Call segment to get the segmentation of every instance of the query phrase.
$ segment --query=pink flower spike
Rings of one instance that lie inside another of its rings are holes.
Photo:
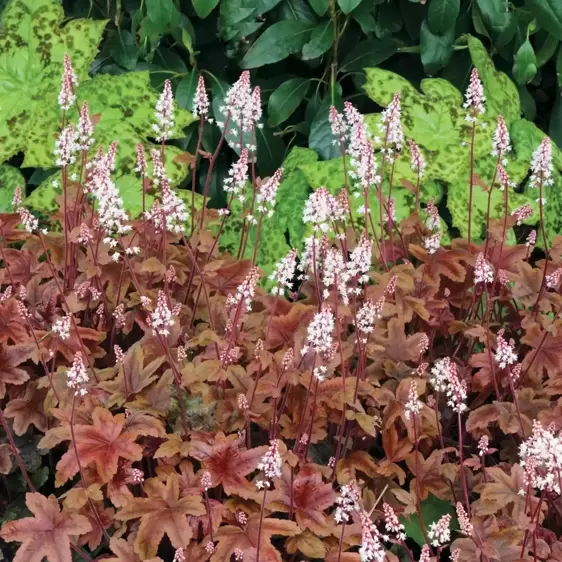
[[[465,95],[466,100],[463,107],[470,110],[471,113],[465,117],[468,122],[475,122],[478,115],[481,115],[485,113],[485,105],[484,107],[485,98],[483,86],[476,68],[473,69],[471,73],[470,82]]]
[[[203,75],[199,75],[198,82],[193,102],[193,106],[192,111],[195,116],[205,117],[208,115],[209,105],[210,105],[205,86],[205,83]]]
[[[65,111],[69,110],[72,107],[76,100],[75,90],[78,85],[78,81],[69,57],[65,52],[64,57],[64,65],[60,91],[58,101],[59,106]]]
[[[553,171],[552,158],[552,147],[550,137],[545,137],[537,149],[533,153],[531,165],[531,175],[529,183],[530,187],[537,188],[541,182],[544,187],[553,185],[554,181],[552,175]]]
[[[156,105],[156,109],[155,113],[156,121],[152,127],[156,135],[156,140],[159,142],[165,142],[173,133],[174,120],[173,109],[173,96],[171,82],[168,78],[164,84],[164,88]]]
[[[494,133],[493,140],[493,148],[491,154],[493,156],[497,156],[501,155],[503,156],[511,151],[511,146],[509,132],[506,125],[505,121],[502,116],[498,116],[497,121],[497,125]]]

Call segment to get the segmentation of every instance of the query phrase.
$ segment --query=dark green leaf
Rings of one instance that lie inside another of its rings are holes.
[[[360,4],[362,0],[338,0],[338,4],[344,14],[348,14],[352,11]]]
[[[257,3],[253,0],[222,0],[220,3],[220,12],[219,27],[221,35],[225,40],[229,41],[239,37],[246,36],[256,31],[263,24],[254,20],[257,15]]]
[[[206,18],[215,8],[218,4],[220,0],[192,0],[193,6],[195,11],[200,18]]]
[[[519,86],[518,88],[521,104],[521,108],[524,118],[533,121],[536,117],[536,103],[532,95],[528,90],[526,86]]]
[[[198,76],[196,72],[190,71],[179,83],[176,89],[175,97],[178,104],[185,109],[191,111],[193,107],[193,102],[197,86]]]
[[[389,38],[394,34],[401,30],[403,26],[403,21],[397,4],[393,3],[384,3],[378,7],[375,25],[375,35],[380,39],[385,39]]]
[[[334,145],[329,116],[329,109],[332,101],[328,98],[321,103],[311,124],[309,135],[309,147],[319,153],[322,159],[326,160],[341,156],[340,147]],[[337,95],[334,104],[338,109],[341,104],[341,94],[336,92]]]
[[[451,529],[458,529],[457,520],[454,514],[454,510],[449,501],[442,500],[431,494],[430,494],[427,499],[421,502],[421,510],[423,523],[425,528],[429,528],[430,524],[438,521],[444,515],[449,514],[452,516]],[[417,542],[420,546],[425,544],[425,538],[420,523],[418,514],[414,514],[407,518],[401,515],[400,520],[404,526],[407,537]]]
[[[312,32],[310,39],[303,47],[302,54],[304,59],[312,59],[320,56],[326,52],[333,45],[333,28],[331,20],[327,20],[327,21],[316,26]]]
[[[497,47],[507,44],[512,39],[516,29],[516,18],[513,12],[507,9],[505,0],[477,0],[477,6],[482,24],[486,29],[487,33],[492,39]]]
[[[278,5],[281,0],[258,0],[257,5],[257,15],[260,16],[268,12],[273,9],[276,5]]]
[[[433,34],[425,20],[422,24],[420,37],[421,49],[421,59],[426,73],[432,76],[441,70],[448,62],[451,57],[453,51],[454,33],[454,26],[449,29],[444,35],[439,35]]]
[[[427,11],[426,6],[418,3],[413,4],[408,0],[400,0],[399,6],[406,30],[411,40],[418,42],[420,35],[420,21],[422,21]]]
[[[241,63],[241,68],[257,68],[265,65],[274,63],[284,59],[291,54],[301,51],[304,45],[307,41],[313,28],[310,24],[295,20],[285,20],[274,24],[267,28],[254,43],[247,52]]]
[[[111,47],[111,53],[113,58],[119,65],[128,70],[134,70],[137,62],[137,47],[133,35],[126,30],[120,30],[114,34]]]
[[[537,70],[536,58],[534,50],[529,40],[527,38],[519,48],[514,58],[513,73],[515,80],[522,85],[530,82],[536,74]]]
[[[459,14],[460,8],[460,0],[430,0],[428,12],[428,23],[432,33],[435,35],[442,35],[450,33],[451,28],[454,28],[456,20]]]
[[[310,84],[309,80],[302,78],[295,78],[287,81],[282,84],[271,94],[268,104],[268,122],[270,126],[274,127],[284,122],[295,111],[307,94]]]
[[[559,48],[556,59],[556,70],[557,80],[559,87],[562,87],[562,48]]]
[[[317,17],[315,11],[310,6],[307,0],[284,0],[282,4],[279,7],[279,19],[282,20],[296,20],[314,25],[317,25]]]
[[[363,33],[369,36],[376,31],[377,25],[374,17],[375,7],[369,2],[363,2],[351,14],[353,18],[359,25]]]
[[[329,5],[329,0],[309,0],[309,2],[314,11],[320,16],[324,15],[328,9]]]
[[[537,64],[537,68],[541,68],[545,64],[554,56],[558,47],[559,41],[553,36],[545,32],[546,36],[543,43],[537,48],[536,54]]]
[[[261,177],[269,176],[273,174],[281,164],[284,158],[286,147],[281,137],[275,134],[267,125],[260,128],[256,128],[256,144],[257,148],[256,155],[256,163],[258,172]]]
[[[340,68],[341,72],[359,71],[368,67],[375,67],[392,56],[403,43],[396,39],[381,40],[375,39],[368,39],[355,46],[347,55],[344,59]]]
[[[547,30],[558,39],[562,41],[562,2],[559,0],[527,0],[527,5],[531,10],[537,21],[540,26]]]
[[[179,19],[179,14],[174,4],[173,0],[146,0],[147,16],[152,25],[151,32],[158,32],[161,36],[166,32],[171,24]]]

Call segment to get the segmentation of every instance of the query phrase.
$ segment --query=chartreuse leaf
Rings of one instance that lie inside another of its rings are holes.
[[[468,213],[470,161],[470,138],[471,126],[467,123],[462,94],[449,82],[439,79],[427,79],[422,81],[419,91],[405,79],[393,73],[378,69],[367,69],[367,82],[365,86],[368,95],[381,106],[389,105],[394,92],[400,92],[402,105],[402,120],[405,137],[413,140],[420,146],[427,161],[423,183],[432,180],[445,184],[448,189],[447,205],[452,217],[453,224],[465,237],[468,230]],[[503,113],[509,126],[519,119],[519,99],[516,87],[504,74],[496,71],[481,43],[469,37],[470,49],[483,81],[486,94],[490,93],[485,114],[481,116],[476,135],[475,152],[475,172],[486,185],[491,182],[497,160],[490,155],[497,114]],[[483,233],[488,193],[477,184],[473,189],[472,231],[477,238]],[[513,137],[514,150],[508,169],[512,182],[521,183],[525,178],[530,160],[528,151],[519,150],[518,138]],[[498,191],[493,193],[491,214],[493,218],[503,217],[504,211],[502,193]],[[530,203],[536,210],[535,197],[512,193],[509,197],[511,209],[524,203]],[[366,117],[371,131],[376,132],[380,119],[380,115],[371,115]],[[397,179],[407,178],[407,170],[400,169],[400,157],[395,175]],[[528,222],[537,222],[536,213]]]
[[[302,221],[302,216],[304,205],[310,191],[308,182],[299,168],[303,164],[316,161],[318,157],[315,151],[306,148],[294,147],[282,164],[283,172],[283,179],[278,189],[274,216],[263,220],[260,234],[256,264],[268,275],[272,272],[275,265],[293,247],[301,251],[305,234],[305,226]],[[236,200],[233,204],[232,212],[225,224],[220,240],[221,249],[237,255],[239,249],[243,219],[242,205]],[[247,246],[244,255],[245,259],[252,259],[257,235],[257,226],[251,226]],[[266,287],[270,284],[263,279],[263,283]],[[248,202],[251,198],[248,187]]]
[[[19,169],[8,165],[0,165],[0,212],[2,213],[13,212],[12,201],[17,187],[20,186],[23,192],[25,192],[25,179]]]
[[[136,165],[136,145],[142,142],[147,150],[157,147],[146,140],[153,135],[151,127],[154,120],[154,110],[159,94],[149,86],[149,72],[134,72],[117,76],[99,75],[78,88],[78,102],[88,101],[91,114],[98,119],[94,129],[95,142],[91,150],[93,154],[99,145],[107,147],[115,140],[118,144],[114,180],[119,187],[126,186],[126,190],[122,195],[127,210],[136,215],[142,204],[140,180],[136,182],[137,188],[133,189],[134,182],[130,178],[135,176],[134,169]],[[45,114],[31,128],[28,135],[37,140],[31,151],[27,153],[25,162],[32,161],[34,166],[47,168],[53,165],[54,138],[44,126],[44,121],[51,122],[60,118],[57,106],[45,108]],[[60,187],[61,177],[59,172],[39,185],[27,201],[30,206],[39,210],[53,210],[57,207],[55,199],[57,191],[53,186],[53,179]],[[176,159],[183,152],[172,146],[167,146],[165,150],[166,154],[166,169],[173,185],[178,185],[185,177],[188,171],[188,165]],[[182,128],[190,124],[193,120],[192,114],[176,106],[175,115],[175,129],[171,139],[182,135]],[[77,121],[76,109],[69,111],[70,120]],[[79,173],[79,169],[70,171]]]
[[[421,511],[424,528],[428,529],[432,523],[437,523],[440,518],[447,514],[451,515],[451,522],[450,527],[452,531],[458,529],[458,522],[456,517],[454,508],[449,501],[442,500],[431,494],[426,499],[421,502]],[[419,518],[417,513],[407,518],[401,515],[400,520],[405,528],[405,532],[407,537],[416,541],[421,547],[426,543],[421,526]]]
[[[69,54],[79,81],[85,84],[88,80],[88,70],[97,53],[97,48],[107,21],[84,19],[71,20],[62,27],[64,12],[61,4],[52,0],[10,0],[1,15],[0,53],[0,160],[4,161],[20,151],[26,154],[24,166],[45,166],[30,155],[34,151],[41,151],[36,134],[31,133],[41,127],[40,139],[50,138],[52,148],[54,134],[60,126],[61,119],[60,112],[53,121],[45,115],[55,116],[50,110],[56,108],[62,73],[64,52]],[[52,158],[48,165],[52,167]]]

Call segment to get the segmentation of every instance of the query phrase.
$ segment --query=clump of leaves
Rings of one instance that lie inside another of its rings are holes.
[[[496,173],[488,185],[469,176],[465,189],[500,193],[504,214],[497,219],[487,208],[483,243],[470,236],[445,244],[437,207],[424,188],[429,169],[424,148],[408,142],[415,177],[411,187],[414,211],[400,220],[393,195],[395,174],[408,139],[399,91],[380,118],[381,143],[373,138],[365,118],[351,105],[329,111],[332,134],[346,166],[338,182],[311,192],[298,219],[281,219],[289,232],[305,236],[302,252],[291,250],[270,273],[271,292],[260,286],[259,250],[282,197],[292,200],[282,178],[304,185],[314,153],[294,150],[287,169],[261,178],[253,161],[261,155],[251,141],[259,124],[259,94],[245,73],[225,94],[224,122],[237,129],[240,155],[225,181],[226,207],[217,211],[195,203],[195,188],[184,200],[173,190],[165,147],[176,110],[169,81],[155,104],[155,124],[162,145],[147,156],[142,145],[134,148],[142,213],[128,214],[112,176],[118,144],[100,150],[75,135],[89,115],[82,105],[80,125],[65,113],[65,128],[56,133],[61,186],[57,210],[41,223],[24,204],[20,189],[14,194],[14,213],[1,213],[0,372],[0,471],[6,475],[7,493],[0,547],[10,559],[67,562],[73,559],[278,562],[291,557],[330,561],[419,559],[556,560],[562,549],[558,508],[562,416],[560,412],[562,241],[549,239],[542,219],[539,226],[546,258],[537,262],[532,254],[537,232],[523,244],[508,244],[508,231],[533,211],[527,206],[510,213],[513,188],[502,162],[512,157],[501,118],[495,140]],[[539,194],[540,217],[551,187],[555,158],[548,137],[533,149],[530,180]],[[475,68],[464,106],[467,124],[479,133],[483,126],[484,90]],[[208,188],[224,133],[213,153],[197,152],[190,164]],[[200,79],[195,102],[201,141],[210,110],[204,79]],[[75,96],[71,61],[65,63],[61,101]],[[238,232],[234,253],[221,251],[221,236]],[[44,457],[27,458],[37,440]]]

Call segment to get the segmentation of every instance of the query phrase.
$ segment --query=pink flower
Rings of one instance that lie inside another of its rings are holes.
[[[367,340],[365,336],[374,330],[374,325],[376,320],[381,318],[385,300],[384,296],[375,303],[371,300],[367,300],[357,313],[357,329],[363,338],[363,343],[366,343]]]
[[[472,114],[465,117],[467,121],[472,122],[476,121],[477,116],[485,113],[484,103],[486,98],[485,98],[483,86],[476,68],[473,68],[470,79],[470,82],[465,95],[465,102],[463,106],[466,109],[470,109]]]
[[[441,517],[437,523],[431,523],[430,528],[428,532],[428,538],[432,540],[432,545],[435,547],[443,546],[450,541],[450,530],[451,514],[446,514]]]
[[[362,562],[385,562],[386,556],[382,543],[380,533],[365,510],[360,510],[359,515],[362,533],[361,546],[359,552]]]
[[[257,197],[258,211],[262,213],[268,213],[268,217],[272,217],[275,204],[276,196],[281,180],[283,172],[283,168],[279,168],[268,180],[261,185]]]
[[[345,140],[347,129],[348,129],[343,117],[332,104],[329,111],[329,122],[330,120],[332,134],[335,138],[334,143],[343,143]]]
[[[385,502],[383,505],[383,510],[385,522],[385,529],[388,534],[392,536],[398,541],[402,541],[406,540],[405,529],[404,525],[400,522],[394,510],[390,505]]]
[[[368,274],[371,268],[372,256],[372,243],[366,232],[363,232],[360,241],[351,253],[347,266],[349,273],[352,277],[357,277],[358,283],[362,284],[368,282],[369,279]]]
[[[409,391],[408,396],[408,400],[405,406],[405,415],[406,419],[410,419],[410,417],[415,416],[419,414],[423,405],[418,399],[417,386],[416,382],[413,378],[410,383]]]
[[[295,275],[295,271],[297,264],[297,251],[293,249],[283,258],[276,265],[275,269],[269,277],[270,280],[276,283],[271,292],[275,295],[282,295],[285,293],[285,289],[291,291],[293,286],[292,281]]]
[[[88,108],[88,102],[85,100],[80,110],[78,125],[78,139],[79,148],[83,151],[87,151],[95,141],[92,137],[94,129],[93,124],[90,118]]]
[[[516,217],[517,225],[521,225],[526,219],[530,218],[533,214],[533,208],[528,204],[526,204],[520,207],[519,207],[512,211],[511,216]]]
[[[510,365],[517,363],[517,355],[515,352],[515,340],[510,339],[509,343],[503,338],[504,330],[500,329],[497,336],[497,345],[494,357],[500,369],[503,369]]]
[[[279,450],[279,444],[278,440],[271,440],[269,449],[262,457],[256,468],[260,471],[263,471],[266,480],[261,487],[265,487],[269,488],[271,484],[270,480],[273,478],[281,478],[282,460]]]
[[[327,305],[322,311],[315,314],[308,327],[307,334],[307,339],[308,345],[302,347],[303,356],[311,346],[317,353],[330,353],[333,343],[333,334],[335,322],[334,314]]]
[[[78,85],[78,81],[69,57],[65,52],[64,57],[64,68],[62,77],[61,88],[58,99],[59,106],[65,111],[70,109],[76,100],[75,90]]]
[[[76,161],[75,152],[80,149],[80,145],[78,143],[78,134],[72,125],[69,125],[62,130],[59,137],[55,143],[55,148],[54,153],[57,158],[56,163],[57,166],[66,167]]]
[[[492,283],[494,279],[494,272],[493,267],[484,257],[484,253],[479,253],[476,260],[474,271],[474,284],[483,283]]]
[[[224,191],[238,197],[239,201],[244,201],[245,197],[244,193],[247,181],[248,181],[248,150],[244,147],[240,153],[240,157],[231,167],[228,174],[228,177],[224,180],[223,185]]]
[[[490,155],[495,156],[504,155],[510,152],[511,150],[510,138],[506,123],[502,116],[498,116],[497,121],[497,125],[494,133],[493,140],[493,149]]]
[[[201,74],[198,79],[198,82],[195,95],[194,97],[192,111],[195,116],[200,116],[205,117],[208,115],[209,105],[210,105],[205,86],[205,82],[203,77]]]
[[[473,527],[468,516],[467,512],[466,512],[461,502],[457,502],[456,507],[457,518],[458,520],[461,533],[467,536],[472,536]]]
[[[237,308],[241,303],[245,303],[245,309],[247,312],[251,311],[252,302],[255,295],[256,286],[260,276],[258,268],[253,267],[242,282],[237,288],[236,293],[232,294],[232,293],[227,296],[226,306],[230,309]]]
[[[488,454],[489,450],[489,437],[486,435],[482,435],[478,442],[479,456],[483,457]]]
[[[404,141],[404,137],[401,124],[401,106],[399,93],[394,93],[392,101],[386,109],[382,112],[381,117],[382,122],[380,127],[381,131],[385,131],[387,145],[394,145],[396,150],[400,150]]]
[[[74,390],[76,396],[83,396],[87,394],[87,390],[83,386],[90,380],[84,364],[81,352],[77,352],[74,357],[72,367],[67,372],[67,387]]]
[[[153,335],[160,334],[158,335],[166,336],[170,334],[170,328],[174,325],[175,321],[172,312],[169,307],[166,295],[164,291],[160,290],[159,289],[156,307],[147,320],[148,325],[152,328]]]
[[[151,126],[156,134],[156,140],[159,142],[165,142],[171,134],[173,135],[174,118],[173,111],[173,96],[171,82],[168,78],[164,84],[164,88],[156,105],[156,110],[155,112],[156,122]]]
[[[425,160],[418,146],[414,141],[410,140],[409,145],[411,156],[411,166],[413,171],[417,172],[420,178],[426,166]]]
[[[147,168],[147,164],[146,159],[144,148],[142,144],[138,142],[136,150],[137,157],[135,171],[142,176],[146,175]]]
[[[531,175],[529,183],[530,187],[537,188],[541,182],[543,186],[551,186],[554,182],[552,175],[553,171],[552,158],[552,149],[551,142],[549,137],[545,137],[539,146],[534,152],[532,156],[531,167]]]

